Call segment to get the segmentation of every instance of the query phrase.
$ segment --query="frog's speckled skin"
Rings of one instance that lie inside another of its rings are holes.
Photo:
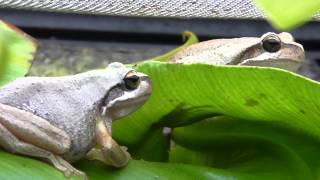
[[[45,119],[55,126],[65,131],[71,137],[71,149],[62,155],[63,158],[70,162],[76,161],[82,157],[91,149],[94,142],[96,119],[95,119],[100,107],[101,102],[112,87],[121,82],[123,78],[131,69],[122,67],[124,68],[118,68],[113,72],[111,67],[107,71],[103,70],[91,71],[72,76],[58,77],[31,77],[21,78],[5,86],[0,89],[0,103],[16,107],[23,110],[28,111]],[[102,73],[101,71],[106,71]]]

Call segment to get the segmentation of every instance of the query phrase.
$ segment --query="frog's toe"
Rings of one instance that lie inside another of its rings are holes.
[[[83,180],[88,180],[88,178],[86,174],[85,173],[74,168],[72,169],[67,169],[67,170],[63,172],[66,178],[67,176],[67,178],[74,177],[79,177]]]
[[[54,162],[52,162],[55,167],[64,173],[65,177],[75,177],[73,176],[81,177],[81,179],[86,180],[88,179],[85,173],[81,171],[80,171],[73,167],[70,163],[66,161],[62,158],[59,156],[55,156],[54,159],[55,159]]]

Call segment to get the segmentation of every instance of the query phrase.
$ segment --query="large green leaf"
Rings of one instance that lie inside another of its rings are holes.
[[[154,178],[167,179],[296,179],[318,177],[319,164],[316,153],[319,148],[320,127],[320,87],[318,83],[289,72],[273,68],[228,66],[170,64],[150,61],[134,66],[137,70],[146,73],[151,77],[153,85],[153,93],[150,99],[140,110],[128,117],[114,123],[113,130],[113,135],[120,144],[128,146],[134,157],[157,161],[166,161],[168,142],[161,132],[162,128],[166,126],[173,127],[184,126],[211,116],[226,115],[235,118],[228,118],[206,124],[199,123],[183,128],[175,128],[173,138],[178,145],[170,151],[170,161],[175,163],[160,163],[132,160],[127,167],[118,170],[109,168],[97,162],[81,160],[76,166],[87,173],[91,179],[149,179]],[[33,164],[34,160],[27,158],[15,159],[6,153],[0,153],[0,158],[4,164],[20,167],[17,163],[24,162],[27,168],[20,168],[22,173],[26,172],[24,179],[32,178],[31,172],[44,179],[52,177],[56,180],[60,177],[57,170],[40,162]],[[9,176],[14,170],[3,165],[1,172],[4,178],[13,177],[9,179],[22,179],[18,176]],[[47,169],[45,178],[40,172],[43,165]],[[159,58],[164,61],[173,54]],[[187,163],[193,165],[176,164],[178,163]],[[154,151],[155,157],[151,156]]]
[[[153,94],[147,103],[140,109],[130,116],[114,123],[114,136],[118,141],[130,146],[139,142],[143,137],[150,127],[159,125],[164,126],[177,126],[219,114],[255,121],[267,121],[271,122],[275,121],[283,124],[288,127],[298,129],[302,132],[316,137],[320,137],[319,127],[320,125],[320,88],[319,83],[290,72],[274,68],[256,67],[224,66],[217,66],[198,64],[187,65],[179,64],[171,64],[156,62],[148,62],[137,65],[136,69],[147,74],[151,77],[153,84]]]
[[[45,179],[50,180],[54,180],[67,179],[63,176],[64,175],[57,170],[56,170],[50,165],[30,158],[19,156],[14,155],[6,152],[0,151],[0,179],[3,180],[18,180],[22,179],[27,180],[41,180]]]
[[[124,180],[128,179],[132,180],[167,179],[215,179],[219,180],[232,179],[253,179],[257,176],[245,173],[237,172],[231,172],[224,170],[202,166],[173,163],[163,163],[151,162],[140,160],[141,161],[134,160],[130,161],[127,167],[117,169],[111,168],[97,161],[82,160],[74,165],[75,167],[86,172],[89,178],[93,180],[103,180],[107,179],[114,180]],[[0,164],[0,179],[21,180],[19,179],[30,180],[41,180],[43,179],[50,180],[69,179],[64,177],[62,173],[45,163],[25,157],[17,156],[4,152],[0,152],[1,159]],[[274,176],[271,174],[263,176],[270,178]],[[77,178],[68,178],[71,180]]]
[[[257,174],[264,172],[286,175],[294,179],[320,179],[320,159],[317,158],[320,147],[320,143],[319,139],[308,136],[298,130],[286,127],[283,123],[271,122],[248,121],[243,119],[236,119],[228,117],[216,117],[199,122],[189,126],[174,129],[173,137],[178,146],[171,151],[170,158],[172,162],[188,163],[202,165],[211,166],[217,168],[227,169],[232,172],[251,173]],[[264,177],[261,173],[258,177]]]
[[[136,69],[150,75],[153,83],[153,93],[150,99],[144,107],[132,115],[115,123],[114,128],[114,136],[118,141],[132,148],[147,135],[147,131],[151,128],[168,126],[173,127],[181,126],[210,117],[220,115],[226,115],[233,118],[217,118],[209,122],[203,121],[189,127],[175,128],[173,137],[178,146],[170,151],[170,161],[174,162],[209,166],[227,170],[231,173],[240,173],[250,175],[259,179],[316,179],[320,178],[320,160],[317,155],[320,148],[320,132],[319,128],[320,122],[320,88],[319,83],[290,72],[274,68],[256,67],[222,66],[216,66],[196,64],[191,65],[171,64],[156,62],[147,62],[136,66]],[[237,178],[244,177],[238,174]]]
[[[169,145],[170,147],[169,140],[170,142],[169,135],[164,135],[163,133],[163,129],[161,128],[151,128],[147,134],[144,137],[141,142],[134,147],[129,148],[129,151],[131,155],[132,156],[136,159],[142,159],[147,161],[160,162],[167,162],[168,160]]]
[[[279,0],[275,1],[271,0],[255,0],[258,6],[259,7],[263,10],[272,24],[277,28],[281,30],[286,30],[294,28],[302,24],[311,18],[311,16],[315,14],[316,12],[320,12],[320,1],[318,0]]]
[[[256,179],[256,175],[252,175],[243,173],[231,172],[224,170],[202,166],[191,165],[172,163],[160,163],[156,162],[140,161],[132,160],[126,167],[117,170],[108,168],[102,164],[98,162],[82,161],[78,167],[80,169],[85,169],[91,179],[98,180],[104,180],[108,179],[113,180],[148,180],[152,179],[169,180],[192,179],[190,180],[199,179],[229,180],[237,179],[241,180]],[[270,173],[269,175],[264,176],[268,178],[261,178],[264,179],[270,179],[274,176]]]
[[[254,176],[242,173],[233,173],[223,170],[202,166],[178,164],[172,163],[158,163],[152,162],[131,160],[127,167],[120,169],[116,169],[108,167],[99,162],[95,161],[82,160],[76,164],[76,167],[82,170],[85,170],[90,179],[98,180],[113,179],[119,180],[126,179],[137,180],[160,179],[224,179],[253,179]],[[33,180],[42,179],[51,180],[65,179],[61,173],[48,165],[32,159],[12,155],[4,152],[0,152],[0,156],[10,158],[12,162],[8,161],[0,161],[0,169],[2,173],[0,173],[0,179],[9,179],[11,180],[16,179]]]
[[[5,84],[17,78],[25,75],[28,71],[31,65],[32,59],[37,47],[34,39],[33,39],[15,27],[4,22],[0,20],[0,86]]]

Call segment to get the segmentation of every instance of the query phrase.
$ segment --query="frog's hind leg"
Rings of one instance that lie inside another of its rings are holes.
[[[79,171],[72,167],[69,163],[64,160],[59,156],[52,153],[46,150],[42,149],[30,144],[23,142],[18,139],[9,131],[1,124],[0,125],[0,146],[11,153],[24,155],[41,158],[51,163],[59,170],[63,172],[64,172],[65,176],[69,177],[73,175],[81,174],[85,174],[84,173]]]
[[[35,157],[44,159],[55,166],[59,170],[63,172],[67,176],[79,176],[86,177],[84,173],[79,171],[73,167],[66,161],[59,156],[60,155],[68,151],[70,147],[71,141],[69,137],[65,132],[58,128],[52,125],[46,120],[29,112],[10,106],[6,105],[0,103],[0,146],[6,150],[13,153]]]
[[[86,178],[86,174],[76,169],[66,161],[59,156],[52,153],[46,150],[39,148],[35,146],[21,141],[17,138],[0,123],[0,146],[4,148],[6,150],[12,153],[19,154],[41,158],[51,163],[59,170],[63,172],[66,177],[76,176],[80,176],[84,177],[85,180]]]
[[[55,154],[62,154],[66,152],[70,149],[71,144],[71,140],[67,133],[59,128],[51,124],[45,119],[31,113],[11,106],[5,105],[0,103],[0,124],[1,124],[16,137],[20,140],[26,143],[31,144],[42,149],[45,149]]]

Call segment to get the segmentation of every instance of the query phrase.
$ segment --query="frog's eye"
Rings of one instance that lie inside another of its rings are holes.
[[[133,90],[137,88],[139,86],[140,82],[140,77],[135,73],[137,72],[132,71],[130,72],[126,75],[124,79],[124,83],[125,87],[129,90]]]
[[[262,43],[262,46],[265,51],[270,52],[276,52],[280,50],[281,46],[281,41],[279,37],[275,34],[271,34],[267,35],[264,39],[263,37]]]

